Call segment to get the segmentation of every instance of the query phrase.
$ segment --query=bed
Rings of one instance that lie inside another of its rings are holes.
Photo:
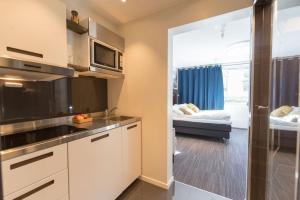
[[[300,130],[300,108],[298,107],[291,107],[292,111],[286,115],[282,116],[275,116],[271,113],[269,122],[270,124],[269,126],[271,131],[269,132],[271,141],[271,145],[273,149],[274,150],[278,150],[279,148],[287,152],[294,152],[297,146],[297,141],[298,133]]]
[[[178,108],[185,105],[183,104],[179,105],[173,105],[173,126],[175,129],[176,133],[188,134],[195,135],[210,137],[224,139],[230,139],[231,126],[230,115],[223,110],[202,110],[197,113],[194,113],[190,115],[185,114],[178,112]]]
[[[270,128],[272,129],[279,130],[296,131],[300,130],[300,108],[298,107],[291,107],[292,109],[292,111],[286,115],[281,117],[275,116],[270,115]]]
[[[297,122],[286,121],[280,118],[274,117],[271,116],[270,119],[270,129],[279,130],[296,131],[300,130],[300,124]]]

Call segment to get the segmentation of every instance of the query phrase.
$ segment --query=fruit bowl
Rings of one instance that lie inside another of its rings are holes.
[[[80,115],[75,115],[73,118],[73,122],[75,123],[82,124],[80,123],[85,123],[93,121],[93,118],[88,116],[89,115],[83,114],[78,114]]]

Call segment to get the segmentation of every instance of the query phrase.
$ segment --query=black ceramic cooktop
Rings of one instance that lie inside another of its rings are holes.
[[[65,125],[61,125],[59,126],[51,127],[42,129],[25,132],[22,132],[10,135],[2,136],[1,137],[2,150],[18,147],[42,141],[47,140],[61,136],[67,135],[86,130],[86,129],[74,127],[74,126]]]

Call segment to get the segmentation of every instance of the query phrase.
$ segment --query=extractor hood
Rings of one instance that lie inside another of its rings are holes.
[[[39,81],[49,81],[61,78],[70,76],[70,77],[74,76],[74,69],[73,69],[66,67],[61,67],[29,61],[25,61],[12,58],[2,57],[0,57],[0,79],[5,80],[16,80]]]

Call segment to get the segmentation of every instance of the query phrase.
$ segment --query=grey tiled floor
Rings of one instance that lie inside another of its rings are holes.
[[[228,199],[220,196],[203,190],[178,182],[174,182],[174,183],[169,190],[165,190],[163,189],[142,181],[138,180],[133,184],[117,199],[120,200],[230,200]]]

